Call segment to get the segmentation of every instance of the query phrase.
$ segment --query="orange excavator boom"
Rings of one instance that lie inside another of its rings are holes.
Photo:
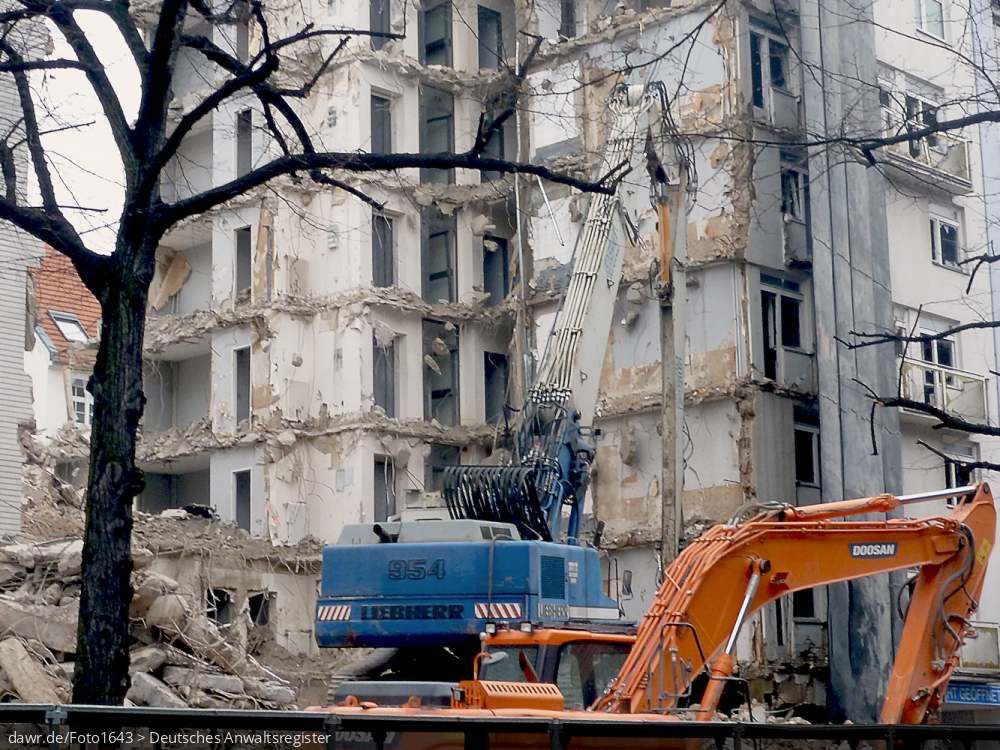
[[[890,495],[810,506],[748,506],[729,523],[715,527],[687,547],[666,570],[663,584],[639,628],[636,643],[617,678],[595,708],[613,712],[668,712],[690,695],[692,679],[706,668],[711,675],[697,718],[710,719],[733,665],[733,651],[742,624],[766,604],[792,592],[889,571],[919,567],[881,719],[885,723],[921,723],[941,706],[958,650],[970,628],[968,618],[976,610],[989,554],[995,541],[996,514],[989,486],[985,485],[898,498]],[[958,497],[957,507],[946,517],[876,520],[835,520],[866,513],[891,511],[903,504],[947,497]],[[751,515],[750,520],[738,524],[741,515]]]

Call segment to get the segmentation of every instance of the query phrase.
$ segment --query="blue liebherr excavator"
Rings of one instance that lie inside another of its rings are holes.
[[[637,217],[656,182],[664,183],[665,103],[662,86],[618,86],[608,99],[608,135],[598,175],[623,174],[614,195],[594,194],[575,248],[571,277],[535,383],[528,396],[509,463],[501,466],[456,466],[445,468],[443,493],[451,519],[348,525],[336,544],[324,548],[321,587],[316,610],[316,640],[321,647],[363,647],[446,646],[463,662],[478,650],[479,634],[499,628],[578,627],[621,623],[619,603],[605,594],[598,550],[579,539],[581,514],[595,452],[592,427],[602,364],[607,345],[626,243],[636,241]],[[444,665],[436,661],[433,668],[440,674]]]

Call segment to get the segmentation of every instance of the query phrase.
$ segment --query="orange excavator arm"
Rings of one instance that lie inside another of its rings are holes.
[[[881,718],[883,723],[920,723],[939,709],[961,644],[969,628],[968,617],[975,611],[995,533],[996,514],[989,486],[985,485],[903,498],[885,495],[865,499],[800,507],[766,507],[748,522],[718,525],[687,547],[666,570],[664,583],[639,628],[636,643],[616,680],[595,708],[616,712],[669,711],[690,694],[691,680],[705,668],[711,675],[697,718],[710,719],[733,665],[732,652],[742,624],[767,603],[795,591],[890,571],[920,567]],[[887,512],[904,503],[958,496],[958,505],[947,517],[870,521],[842,519],[863,513]]]

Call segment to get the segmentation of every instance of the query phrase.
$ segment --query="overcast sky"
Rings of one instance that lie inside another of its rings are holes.
[[[123,198],[123,183],[121,162],[108,125],[82,71],[46,70],[37,83],[51,112],[42,123],[43,132],[74,125],[82,126],[46,134],[43,139],[58,190],[57,197],[91,249],[108,252],[113,249]],[[90,39],[116,88],[127,118],[134,121],[139,103],[139,76],[130,54],[112,22],[102,13],[78,11],[76,17]],[[53,58],[73,58],[72,50],[51,24],[50,31],[54,44]],[[104,209],[101,213],[68,208],[75,206],[90,209]]]

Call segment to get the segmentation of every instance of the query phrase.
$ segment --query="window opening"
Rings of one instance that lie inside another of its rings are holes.
[[[781,598],[774,600],[775,630],[775,644],[780,647],[785,645],[785,625],[784,621],[785,613]]]
[[[391,33],[390,0],[370,0],[370,31],[383,34]],[[372,35],[371,40],[371,46],[373,50],[378,50],[382,48],[387,40],[385,37]]]
[[[235,48],[237,58],[242,62],[247,63],[250,58],[249,52],[250,26],[250,7],[248,2],[242,1],[236,3],[234,7],[236,21],[235,25],[236,49]]]
[[[374,521],[379,522],[387,521],[391,516],[395,516],[397,511],[395,482],[396,478],[394,463],[391,458],[376,456],[374,460]]]
[[[454,325],[425,320],[423,326],[424,417],[426,421],[436,420],[441,424],[447,426],[459,424],[459,406],[458,377],[459,373],[458,332]]]
[[[484,385],[486,412],[485,416],[488,423],[494,423],[502,419],[505,410],[509,368],[508,357],[502,354],[490,352],[484,352]]]
[[[423,11],[421,17],[421,34],[422,38],[421,55],[421,63],[425,65],[433,65],[452,66],[452,48],[451,7],[450,2],[444,2]]]
[[[372,217],[372,282],[374,287],[389,287],[395,283],[394,266],[393,220],[381,214],[374,213]]]
[[[506,123],[499,128],[493,131],[490,135],[484,146],[482,154],[484,158],[490,158],[499,160],[503,160],[505,155],[505,141]],[[481,182],[487,182],[501,179],[505,175],[501,172],[492,170],[481,170],[480,175]]]
[[[387,154],[392,152],[391,125],[391,99],[373,94],[371,98],[371,154]]]
[[[976,460],[975,448],[971,446],[945,443],[943,452],[947,454],[945,461],[945,486],[950,489],[975,484],[975,471],[968,465]],[[947,507],[952,508],[956,506],[958,498],[947,498]]]
[[[390,342],[384,346],[380,346],[377,339],[373,343],[373,396],[374,404],[382,408],[387,417],[393,418],[397,417],[396,408],[396,351],[394,342]]]
[[[564,38],[571,38],[576,36],[576,25],[575,0],[560,0],[560,20],[559,35]]]
[[[788,91],[787,73],[788,61],[788,47],[785,45],[772,39],[768,39],[769,61],[769,74],[772,87]]]
[[[251,414],[250,405],[251,376],[250,369],[250,347],[234,349],[234,357],[235,417],[237,423],[249,419]]]
[[[430,492],[443,490],[443,476],[445,467],[460,464],[460,449],[456,446],[440,444],[431,444],[425,464],[425,471],[424,480],[425,490]]]
[[[808,174],[800,165],[804,166],[804,160],[789,154],[783,154],[781,168],[781,212],[786,216],[802,222],[806,221],[808,196]]]
[[[478,33],[479,55],[479,68],[484,69],[499,70],[503,57],[502,28],[502,18],[500,12],[478,5]]]
[[[930,226],[933,260],[938,263],[958,269],[961,258],[958,223],[939,216],[931,215],[930,220]]]
[[[425,154],[451,153],[454,149],[454,99],[450,94],[433,89],[425,88],[420,91],[420,111],[421,115],[420,134],[420,153]],[[421,182],[430,183],[451,184],[454,180],[454,169],[421,168]]]
[[[819,486],[820,482],[819,453],[819,442],[820,436],[818,416],[795,409],[794,417],[794,445],[795,477],[797,484]]]
[[[801,285],[794,282],[761,274],[761,284],[779,286],[796,293],[794,296],[782,291],[761,289],[761,309],[763,356],[763,373],[766,378],[777,380],[782,376],[783,350],[792,350],[801,351],[804,347],[802,324],[802,298],[797,295]]]
[[[251,511],[251,471],[247,469],[233,472],[233,480],[235,507],[235,520],[238,527],[248,532],[250,531]]]
[[[921,342],[921,357],[923,361],[956,370],[956,360],[955,341],[947,339],[937,339]],[[955,376],[929,368],[924,371],[924,400],[927,404],[944,407],[945,401],[941,392],[943,387],[958,387],[958,381]]]
[[[254,626],[266,626],[270,624],[271,618],[271,605],[276,595],[274,592],[260,592],[248,595],[248,603],[249,613],[251,621]]]
[[[252,110],[244,110],[237,113],[236,134],[236,177],[242,177],[249,173],[252,169]]]
[[[792,617],[798,619],[810,619],[816,617],[815,608],[814,589],[806,589],[797,591],[792,594]]]
[[[422,298],[431,303],[456,301],[457,297],[455,268],[456,264],[456,220],[454,216],[447,217],[429,209],[423,215],[422,229],[423,234],[422,285]]]
[[[235,230],[236,250],[236,260],[235,277],[237,302],[246,302],[250,300],[252,269],[252,260],[251,229],[249,226]]]
[[[789,98],[794,94],[794,83],[790,61],[790,49],[788,44],[761,30],[750,30],[749,37],[750,75],[751,100],[753,107],[766,113],[769,119],[774,118],[777,124],[792,126],[797,118],[795,102]]]
[[[490,296],[487,305],[492,307],[501,304],[506,298],[510,290],[508,241],[504,238],[485,236],[483,240],[483,269],[484,289]]]
[[[208,618],[222,624],[229,624],[232,620],[232,598],[230,593],[224,589],[218,589],[208,588],[206,591],[206,614]]]
[[[89,427],[92,424],[94,407],[93,397],[86,388],[88,376],[79,376],[73,375],[71,381],[71,393],[72,415],[75,422]]]

